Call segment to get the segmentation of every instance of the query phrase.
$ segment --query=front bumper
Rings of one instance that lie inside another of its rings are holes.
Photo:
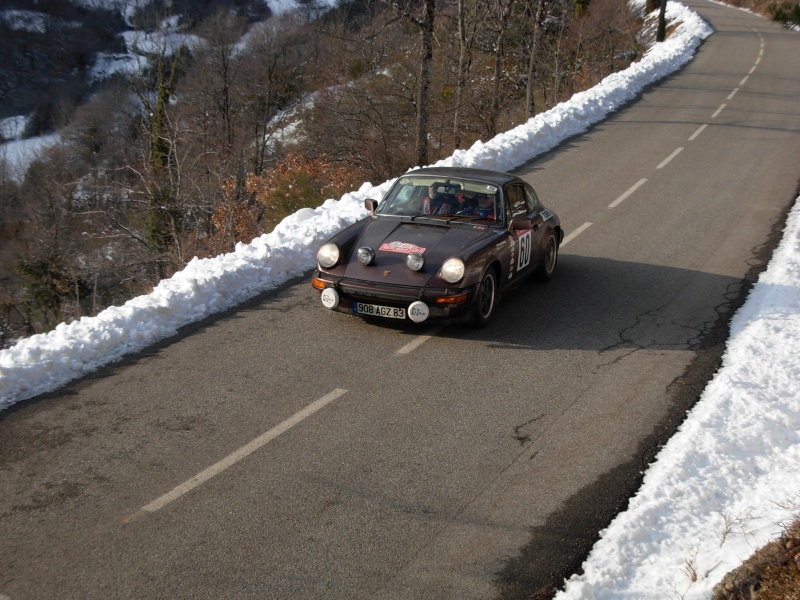
[[[322,292],[327,288],[333,288],[338,294],[338,304],[328,307],[335,311],[365,316],[354,311],[354,303],[375,304],[388,307],[406,309],[406,321],[412,320],[409,316],[409,307],[416,302],[422,302],[429,308],[426,320],[449,321],[468,319],[472,314],[476,286],[465,288],[435,288],[397,285],[350,279],[316,271],[312,279],[312,286]]]

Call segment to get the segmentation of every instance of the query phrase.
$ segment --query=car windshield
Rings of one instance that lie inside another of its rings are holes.
[[[500,223],[504,214],[502,193],[496,185],[475,180],[445,177],[412,175],[400,177],[378,207],[377,214],[404,217],[425,217],[450,221],[463,221],[482,220]]]

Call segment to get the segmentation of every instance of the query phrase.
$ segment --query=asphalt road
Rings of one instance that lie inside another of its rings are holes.
[[[800,166],[800,36],[746,13],[697,0],[690,2],[717,30],[686,68],[649,90],[614,117],[519,170],[561,218],[568,234],[555,280],[546,285],[527,285],[501,303],[494,323],[487,329],[416,327],[369,323],[325,310],[307,281],[296,282],[226,314],[191,327],[173,339],[57,392],[0,412],[0,598],[4,600],[52,598],[440,598],[525,598],[576,570],[601,529],[635,491],[648,460],[673,431],[719,362],[727,319],[776,242],[785,211],[796,195]]]

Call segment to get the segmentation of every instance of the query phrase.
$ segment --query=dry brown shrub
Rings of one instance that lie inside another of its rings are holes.
[[[336,161],[325,155],[311,157],[294,150],[261,175],[249,173],[243,182],[229,180],[223,187],[223,200],[217,207],[211,219],[214,230],[210,243],[221,251],[230,250],[235,243],[241,241],[248,242],[259,235],[270,231],[287,216],[304,207],[317,207],[329,198],[338,198],[344,193],[353,189],[363,180],[363,174],[348,165]]]

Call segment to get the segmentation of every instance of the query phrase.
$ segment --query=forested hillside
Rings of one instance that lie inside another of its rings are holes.
[[[0,12],[0,47],[3,58],[3,118],[25,114],[27,136],[57,131],[59,140],[21,173],[6,164],[0,171],[0,347],[147,292],[194,257],[216,255],[273,228],[283,217],[304,206],[316,206],[367,181],[380,182],[491,137],[595,83],[639,57],[654,29],[626,0],[424,0],[407,3],[364,0],[342,2],[329,9],[313,0],[298,1],[296,10],[275,15],[259,0],[165,3],[104,5],[20,0]]]

